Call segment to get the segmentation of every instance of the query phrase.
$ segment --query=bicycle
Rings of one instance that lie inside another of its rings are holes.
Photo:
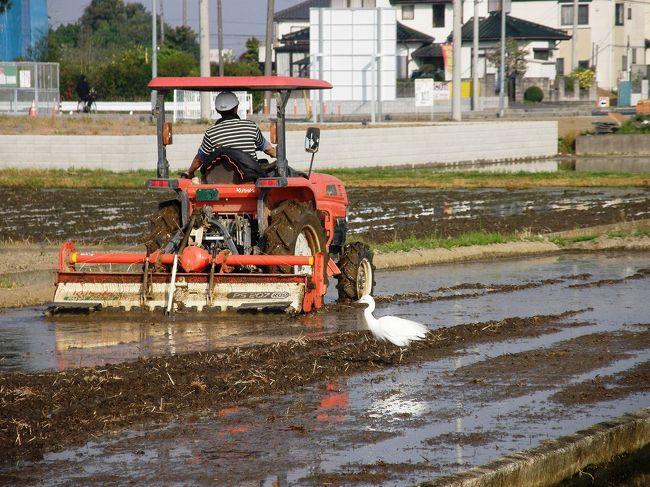
[[[88,97],[84,100],[79,100],[77,106],[77,113],[86,113],[97,114],[97,105],[96,103],[97,93],[95,89],[91,88],[89,92]]]

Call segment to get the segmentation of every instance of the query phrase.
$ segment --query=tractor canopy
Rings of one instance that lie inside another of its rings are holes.
[[[166,156],[166,146],[168,142],[164,134],[169,131],[165,124],[164,98],[168,91],[177,89],[199,91],[223,91],[227,90],[242,91],[276,91],[277,108],[277,166],[281,175],[286,177],[288,165],[286,151],[285,126],[285,107],[293,90],[331,89],[332,85],[327,81],[315,79],[280,76],[225,76],[223,77],[157,77],[151,80],[148,86],[157,92],[154,114],[157,119],[158,154],[157,171],[157,178],[167,178],[169,173],[169,166]]]
[[[151,80],[148,86],[153,90],[171,90],[178,89],[200,91],[242,90],[251,91],[282,91],[324,89],[331,89],[332,85],[326,81],[314,79],[279,76],[225,76],[223,77],[157,77]]]

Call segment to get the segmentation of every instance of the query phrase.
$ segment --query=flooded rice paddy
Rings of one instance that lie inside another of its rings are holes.
[[[341,336],[337,341],[328,341],[329,362],[320,356],[302,368],[305,374],[344,363],[335,354],[353,340],[356,352],[344,356],[351,368],[357,360],[371,360],[370,367],[352,375],[332,372],[327,378],[270,394],[244,394],[239,402],[183,412],[161,423],[149,422],[47,452],[42,460],[23,459],[0,467],[0,479],[19,485],[115,484],[308,485],[407,485],[479,465],[505,454],[525,449],[621,414],[649,406],[650,348],[650,256],[639,252],[557,256],[436,266],[382,272],[377,275],[378,316],[391,314],[423,322],[432,330],[427,344],[404,352],[403,362],[395,349],[387,359],[371,338],[362,334],[361,308],[334,304],[334,295],[329,293],[326,309],[310,316],[258,315],[181,316],[166,320],[161,317],[44,320],[41,308],[0,312],[0,367],[5,371],[47,371],[140,360],[189,352],[222,350],[225,357],[238,347],[261,346],[280,339],[308,340]]]

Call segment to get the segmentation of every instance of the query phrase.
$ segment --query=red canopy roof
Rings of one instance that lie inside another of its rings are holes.
[[[278,76],[227,76],[225,77],[157,77],[151,80],[148,86],[154,90],[163,90],[180,89],[200,91],[244,90],[253,91],[259,91],[325,89],[331,89],[332,85],[328,82],[316,79]]]

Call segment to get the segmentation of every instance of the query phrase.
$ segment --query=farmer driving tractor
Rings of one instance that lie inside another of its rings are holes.
[[[247,169],[254,172],[261,169],[256,153],[257,149],[272,157],[276,158],[276,149],[270,142],[265,139],[257,125],[252,120],[241,120],[237,113],[239,101],[236,95],[230,91],[223,91],[215,99],[215,108],[221,118],[211,127],[206,130],[202,143],[187,172],[181,175],[185,178],[193,178],[196,171],[200,169],[204,180],[208,182],[227,182],[223,179],[238,178],[245,181]],[[210,177],[211,172],[217,173]]]

